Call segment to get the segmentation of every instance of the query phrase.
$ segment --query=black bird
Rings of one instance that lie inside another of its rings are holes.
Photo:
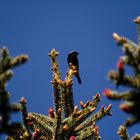
[[[77,56],[79,53],[75,51],[73,51],[68,54],[67,62],[69,66],[70,62],[74,67],[75,65],[75,67],[77,71],[77,73],[75,73],[75,75],[77,79],[79,84],[81,84],[81,79],[79,73],[79,62]]]

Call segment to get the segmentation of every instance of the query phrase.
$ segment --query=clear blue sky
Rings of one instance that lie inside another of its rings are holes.
[[[129,38],[134,41],[137,41],[136,25],[131,21],[140,14],[140,0],[120,0],[116,1],[110,0],[103,1],[99,0],[61,0],[57,1],[51,0],[38,0],[23,1],[15,0],[11,1],[5,0],[6,1],[0,0],[0,47],[7,46],[13,56],[24,53],[29,55],[30,59],[24,66],[15,69],[15,76],[9,83],[8,88],[11,93],[11,101],[18,101],[22,95],[28,100],[28,111],[36,112],[44,114],[48,114],[48,108],[53,105],[52,88],[50,82],[51,78],[50,63],[48,55],[49,51],[53,48],[60,52],[59,61],[63,79],[66,73],[67,65],[66,59],[68,54],[71,50],[75,50],[80,53],[79,57],[80,65],[80,74],[83,82],[82,85],[78,85],[76,79],[74,79],[74,88],[75,104],[79,105],[80,100],[84,101],[89,100],[98,92],[102,94],[103,88],[110,88],[115,89],[115,86],[107,80],[107,72],[111,69],[116,69],[116,62],[120,55],[122,55],[120,48],[117,48],[115,42],[112,37],[112,33],[116,32]],[[98,123],[100,134],[103,140],[115,140],[119,139],[116,133],[119,125],[123,123],[127,115],[118,109],[119,102],[113,102],[113,108],[112,109],[113,116],[105,118]],[[129,129],[131,135],[138,132],[139,124]],[[102,99],[100,106],[104,104],[106,106],[112,102],[104,97],[102,95]]]

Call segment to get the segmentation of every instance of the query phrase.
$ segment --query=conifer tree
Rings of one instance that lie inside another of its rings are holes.
[[[123,140],[138,140],[140,139],[140,135],[138,134],[137,134],[132,138],[129,137],[126,127],[128,127],[132,126],[137,123],[140,122],[140,17],[138,17],[133,21],[137,24],[138,28],[138,43],[134,43],[134,42],[125,37],[119,36],[117,33],[113,33],[113,37],[117,43],[117,46],[121,46],[123,52],[123,56],[120,57],[117,63],[117,70],[115,71],[110,71],[108,74],[109,79],[115,84],[118,89],[119,86],[123,86],[126,87],[127,90],[121,92],[117,90],[105,89],[104,91],[104,95],[110,99],[113,100],[123,100],[124,102],[120,104],[120,109],[127,113],[128,113],[132,116],[124,122],[124,124],[119,127],[118,133]],[[132,72],[132,74],[127,74],[127,72],[126,65],[131,68]]]
[[[54,103],[54,108],[50,107],[48,110],[48,115],[45,115],[33,112],[27,112],[27,103],[26,98],[22,97],[18,104],[11,104],[10,99],[9,93],[6,88],[6,85],[13,75],[12,69],[17,66],[24,63],[29,57],[25,55],[21,55],[16,57],[11,57],[7,48],[2,48],[0,58],[0,134],[4,133],[8,135],[7,140],[94,140],[100,140],[101,138],[99,134],[98,127],[96,124],[98,120],[102,119],[104,116],[109,115],[111,116],[110,110],[111,108],[111,104],[106,107],[102,106],[100,110],[95,113],[95,111],[97,108],[98,104],[101,100],[100,94],[97,93],[92,99],[84,103],[80,101],[81,110],[74,104],[73,87],[73,76],[77,73],[77,69],[70,63],[64,80],[62,80],[57,59],[59,54],[54,48],[49,54],[51,61],[52,79],[51,84],[53,89]],[[22,122],[12,122],[10,118],[13,112],[17,112],[21,111],[22,118]]]

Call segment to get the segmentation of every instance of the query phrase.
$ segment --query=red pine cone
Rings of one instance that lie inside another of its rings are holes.
[[[108,97],[110,100],[112,98],[112,94],[110,89],[105,89],[103,92],[104,96]]]
[[[76,136],[71,136],[69,140],[76,140],[75,137]]]
[[[38,138],[40,131],[41,130],[37,129],[32,133],[33,138]]]
[[[50,117],[52,118],[56,117],[55,116],[53,108],[49,108],[48,112]]]
[[[123,70],[124,68],[124,61],[121,59],[119,59],[117,63],[117,69],[119,70]]]

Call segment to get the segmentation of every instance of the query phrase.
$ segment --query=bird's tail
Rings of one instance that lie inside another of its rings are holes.
[[[82,82],[79,74],[78,72],[76,73],[75,74],[75,75],[77,79],[79,84],[83,83]]]

